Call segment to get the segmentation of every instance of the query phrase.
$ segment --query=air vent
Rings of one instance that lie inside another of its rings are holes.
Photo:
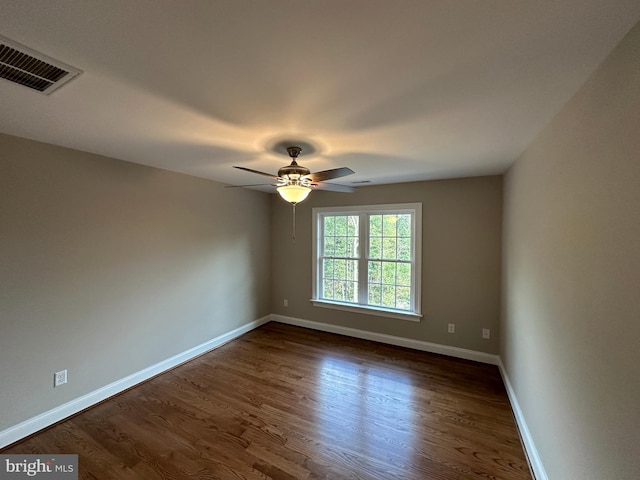
[[[353,181],[350,183],[355,184],[362,184],[371,183],[371,180],[362,180],[360,181]]]
[[[77,69],[2,36],[0,36],[0,78],[13,82],[48,95],[83,72]]]

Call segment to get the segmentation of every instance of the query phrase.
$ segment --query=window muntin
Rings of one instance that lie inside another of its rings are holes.
[[[314,208],[314,269],[313,302],[340,304],[348,306],[420,316],[420,263],[421,203],[371,206]]]

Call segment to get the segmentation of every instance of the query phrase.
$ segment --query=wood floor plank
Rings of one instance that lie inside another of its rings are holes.
[[[280,324],[270,323],[186,364],[138,386],[8,448],[1,453],[79,453],[81,479],[127,479],[313,480],[326,479],[395,480],[531,480],[506,393],[497,368],[488,365]]]

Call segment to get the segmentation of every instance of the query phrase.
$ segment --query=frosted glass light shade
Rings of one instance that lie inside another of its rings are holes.
[[[278,192],[285,201],[295,204],[300,202],[306,199],[309,194],[311,190],[311,188],[298,185],[288,185],[276,188]]]

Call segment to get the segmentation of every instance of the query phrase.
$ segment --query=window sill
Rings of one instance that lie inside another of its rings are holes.
[[[311,299],[312,304],[317,307],[327,308],[358,313],[385,317],[415,322],[420,322],[422,315],[417,313],[367,306],[323,300]]]

